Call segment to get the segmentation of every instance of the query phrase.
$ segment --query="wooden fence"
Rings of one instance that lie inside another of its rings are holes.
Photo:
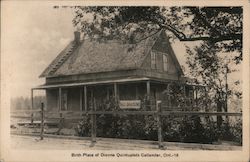
[[[157,124],[158,144],[159,148],[162,149],[163,147],[162,126],[162,122],[161,118],[165,116],[173,115],[178,116],[233,116],[242,116],[242,112],[209,112],[187,111],[162,111],[161,103],[157,106],[155,111],[145,111],[135,110],[137,111],[129,110],[124,110],[102,111],[97,111],[96,108],[92,107],[90,111],[72,111],[52,112],[48,112],[44,110],[44,105],[42,102],[40,110],[28,110],[16,111],[11,113],[11,118],[14,118],[29,119],[31,124],[38,120],[42,131],[40,133],[41,141],[44,137],[44,126],[45,124],[54,123],[59,123],[66,119],[68,119],[81,120],[84,116],[89,115],[91,118],[91,140],[93,143],[96,142],[96,116],[99,115],[103,114],[118,115],[151,115],[156,117]]]

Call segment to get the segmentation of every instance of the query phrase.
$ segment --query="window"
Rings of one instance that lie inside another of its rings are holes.
[[[167,71],[168,69],[168,61],[167,56],[163,54],[163,67],[164,71]]]
[[[107,87],[107,100],[113,99],[112,98],[114,95],[113,91],[114,93],[113,88],[114,87]]]
[[[151,67],[152,69],[156,69],[156,53],[151,51]]]
[[[62,94],[61,98],[62,96],[61,101],[61,111],[66,111],[68,107],[68,103],[67,100],[68,102],[67,96],[67,92],[68,94],[67,90],[62,90]]]

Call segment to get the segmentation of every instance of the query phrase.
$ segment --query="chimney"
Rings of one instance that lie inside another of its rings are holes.
[[[80,41],[80,32],[79,31],[75,31],[74,34],[74,41],[77,43],[81,42]]]

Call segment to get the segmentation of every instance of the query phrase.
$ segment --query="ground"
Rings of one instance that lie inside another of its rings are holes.
[[[43,149],[48,150],[84,150],[84,149],[89,150],[136,150],[155,150],[159,149],[157,141],[124,139],[110,138],[97,138],[97,143],[92,143],[90,137],[80,137],[76,135],[74,129],[69,129],[63,128],[59,133],[57,127],[52,127],[45,126],[44,135],[44,139],[40,141],[40,135],[41,129],[38,123],[33,123],[33,125],[23,123],[22,125],[11,125],[11,142],[12,148],[16,149],[33,150],[39,150]],[[164,149],[169,150],[240,150],[243,148],[234,142],[224,141],[219,141],[219,142],[212,144],[183,143],[177,142],[164,142]]]
[[[97,138],[97,142],[93,145],[90,140],[85,138],[79,139],[73,139],[69,137],[59,136],[55,136],[51,135],[50,137],[46,137],[41,141],[39,136],[11,135],[11,145],[13,149],[32,150],[40,150],[44,149],[49,150],[85,150],[83,149],[90,150],[141,150],[150,149],[154,150],[159,149],[156,141],[135,140],[119,139]],[[168,142],[164,142],[165,149],[168,150],[240,150],[243,148],[240,146],[233,146],[229,144],[216,145],[200,144],[190,144],[184,143]]]

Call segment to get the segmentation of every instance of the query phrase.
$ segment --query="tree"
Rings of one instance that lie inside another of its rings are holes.
[[[189,75],[195,77],[197,82],[202,83],[207,87],[209,94],[210,103],[214,103],[215,107],[218,112],[225,111],[223,112],[228,112],[228,99],[232,98],[234,95],[238,97],[238,101],[241,98],[242,93],[240,88],[233,88],[240,85],[240,80],[235,80],[234,85],[228,86],[228,75],[239,71],[235,70],[239,65],[233,63],[234,54],[233,53],[229,56],[222,53],[218,53],[218,49],[216,49],[215,45],[210,43],[205,42],[197,46],[192,49],[187,46],[187,63],[190,70]],[[218,116],[217,119],[218,126],[221,126],[222,122],[221,116]],[[228,122],[228,117],[227,120]]]
[[[217,51],[230,52],[236,52],[239,54],[233,59],[237,64],[241,62],[242,58],[242,7],[163,7],[152,6],[148,7],[139,7],[117,6],[93,6],[89,7],[75,6],[75,16],[72,23],[79,28],[85,35],[87,37],[94,39],[102,40],[117,39],[124,41],[129,40],[132,34],[137,33],[143,33],[143,35],[133,42],[135,43],[147,38],[149,36],[156,33],[162,29],[166,30],[170,36],[181,41],[202,41],[208,45],[212,45]]]

